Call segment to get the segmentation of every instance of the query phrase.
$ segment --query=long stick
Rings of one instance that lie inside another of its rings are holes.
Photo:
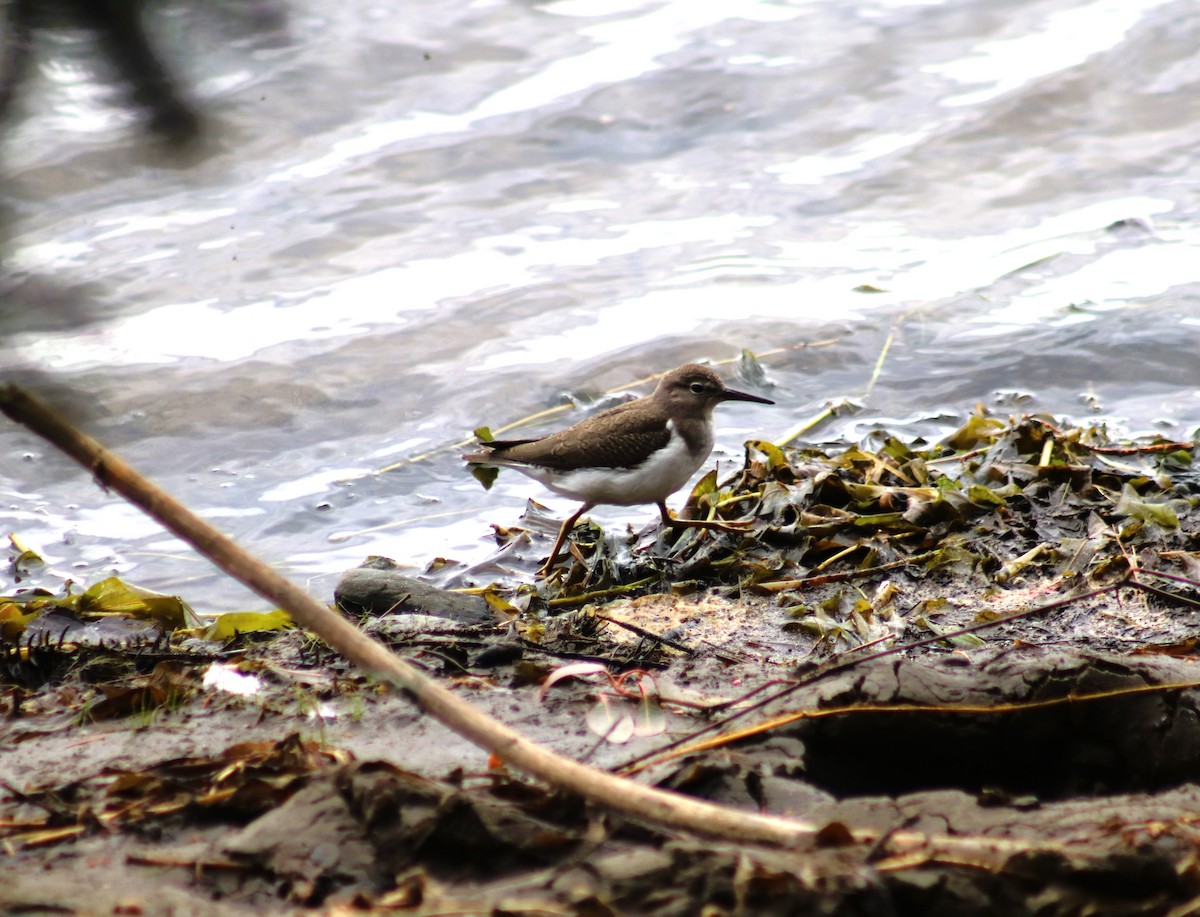
[[[418,707],[470,742],[492,753],[511,766],[640,821],[746,842],[761,842],[791,846],[815,834],[815,826],[806,822],[737,811],[667,791],[650,788],[562,757],[539,746],[471,706],[355,628],[352,624],[254,557],[87,435],[80,432],[32,395],[14,384],[1,384],[0,411],[54,445],[91,472],[100,487],[111,488],[189,544],[219,568],[273,604],[287,611],[293,619],[363,670],[399,686]]]

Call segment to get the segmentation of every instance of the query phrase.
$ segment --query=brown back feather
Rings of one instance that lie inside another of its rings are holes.
[[[617,468],[639,464],[643,457],[668,443],[670,435],[665,426],[665,418],[659,410],[647,410],[649,399],[642,399],[636,416],[641,421],[631,427],[627,413],[634,402],[615,407],[588,418],[569,428],[535,441],[507,441],[502,444],[488,443],[496,457],[552,468],[568,469],[584,465]],[[632,462],[629,456],[638,456]],[[580,440],[587,440],[586,447]]]

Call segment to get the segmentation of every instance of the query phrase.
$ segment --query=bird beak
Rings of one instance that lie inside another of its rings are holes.
[[[735,390],[725,389],[720,396],[723,401],[733,400],[775,405],[775,402],[769,399],[755,395],[741,392]]]

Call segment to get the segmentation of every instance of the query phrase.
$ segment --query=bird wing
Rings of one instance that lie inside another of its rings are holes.
[[[498,458],[555,469],[567,470],[583,466],[615,468],[639,466],[651,453],[667,445],[671,435],[664,418],[656,412],[640,411],[635,413],[636,421],[631,423],[626,403],[586,419],[571,427],[535,441],[518,441],[496,447],[492,453]]]

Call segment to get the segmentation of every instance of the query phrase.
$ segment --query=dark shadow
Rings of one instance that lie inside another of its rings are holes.
[[[47,36],[64,29],[87,34],[99,62],[94,79],[120,86],[124,104],[140,115],[140,143],[159,167],[186,169],[204,155],[202,147],[211,141],[211,130],[177,72],[181,63],[163,50],[146,27],[147,14],[168,7],[177,8],[193,0],[0,0],[0,135],[18,119],[37,117],[37,101],[29,96],[39,62],[55,51]],[[19,333],[64,330],[107,317],[103,287],[92,279],[55,276],[13,276],[7,266],[7,252],[15,215],[0,178],[0,338]],[[254,0],[208,3],[201,2],[195,9],[214,21],[218,32],[232,40],[256,33],[279,33],[287,23],[285,0]]]

